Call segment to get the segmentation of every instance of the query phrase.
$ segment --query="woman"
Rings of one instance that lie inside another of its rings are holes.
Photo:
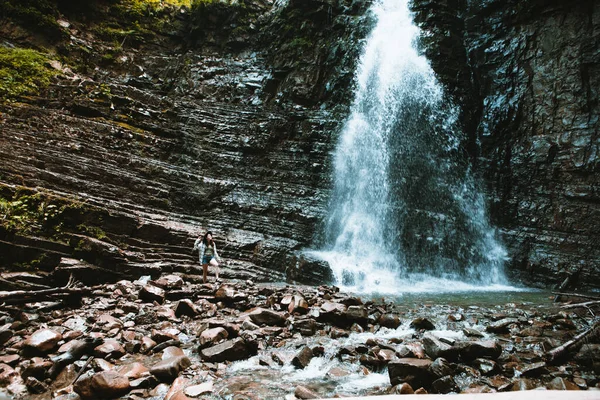
[[[208,231],[203,238],[199,238],[195,241],[193,251],[199,251],[199,261],[202,266],[203,270],[203,283],[207,282],[208,265],[215,267],[216,271],[216,281],[219,282],[219,264],[220,258],[217,253],[216,244],[213,239],[212,232]]]

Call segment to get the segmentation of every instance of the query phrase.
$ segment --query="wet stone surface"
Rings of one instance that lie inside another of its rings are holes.
[[[139,295],[150,285],[146,279],[102,285],[92,297],[83,297],[81,307],[41,312],[46,303],[29,304],[20,314],[0,313],[2,332],[11,331],[0,351],[0,394],[41,400],[52,397],[64,399],[121,398],[144,399],[235,398],[281,399],[410,393],[483,393],[541,388],[557,390],[596,390],[600,388],[598,350],[600,346],[598,336],[591,335],[582,346],[576,346],[559,360],[548,360],[546,352],[564,343],[589,327],[587,316],[555,306],[548,297],[538,296],[538,302],[472,305],[466,300],[437,304],[419,299],[396,301],[355,297],[330,286],[257,285],[250,281],[231,281],[221,284],[195,285],[180,276],[158,278],[164,300],[151,302]],[[170,292],[185,291],[187,298],[170,300]]]

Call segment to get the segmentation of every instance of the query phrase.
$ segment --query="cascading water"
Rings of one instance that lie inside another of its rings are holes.
[[[325,249],[312,253],[328,261],[340,285],[359,291],[399,292],[414,290],[434,290],[488,287],[504,283],[502,266],[505,253],[494,237],[494,231],[487,221],[484,201],[471,176],[466,158],[460,148],[462,134],[456,123],[456,110],[446,99],[444,92],[426,58],[417,51],[415,45],[420,32],[413,23],[406,0],[378,0],[371,8],[377,23],[366,41],[355,78],[357,87],[350,115],[344,125],[335,154],[335,185],[325,232]]]

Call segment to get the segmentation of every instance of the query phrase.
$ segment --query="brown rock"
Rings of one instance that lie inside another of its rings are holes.
[[[433,330],[435,329],[435,325],[430,321],[426,318],[424,318],[418,317],[420,318],[416,318],[409,324],[410,328],[417,330]]]
[[[184,356],[179,356],[166,359],[159,362],[150,368],[150,373],[155,376],[161,381],[166,382],[170,382],[174,380],[179,374],[183,370],[187,368],[192,364],[188,357]]]
[[[200,396],[204,394],[212,393],[213,391],[213,382],[214,381],[210,380],[198,385],[196,385],[190,386],[185,389],[184,392],[187,396],[195,398]]]
[[[118,367],[116,371],[121,375],[131,380],[135,380],[147,375],[149,371],[142,363],[138,362],[134,362],[130,364]]]
[[[456,344],[461,359],[465,361],[470,361],[479,358],[487,358],[496,359],[502,354],[502,348],[495,340],[488,340],[486,341],[470,341],[460,342]]]
[[[185,355],[182,349],[176,346],[169,346],[163,350],[163,353],[161,357],[162,361],[170,358],[183,356]]]
[[[94,350],[94,355],[97,357],[107,359],[118,359],[125,355],[127,351],[123,347],[117,340],[111,339],[106,339],[104,343],[98,346]]]
[[[199,339],[200,343],[200,348],[203,348],[219,342],[225,339],[229,336],[228,331],[221,327],[216,328],[208,329],[202,332]]]
[[[235,361],[245,359],[252,353],[242,338],[235,338],[208,348],[202,349],[200,353],[203,360],[210,362]]]
[[[547,389],[552,390],[580,390],[579,386],[574,383],[562,378],[563,377],[557,377],[547,384]]]
[[[188,379],[181,377],[179,377],[174,380],[164,398],[164,400],[191,400],[185,395],[184,390],[190,383]]]
[[[525,378],[521,378],[514,381],[513,380],[512,385],[510,385],[510,391],[520,391],[531,390],[535,388],[536,386],[535,382],[529,379]]]
[[[216,299],[224,302],[229,303],[234,301],[235,294],[235,290],[232,287],[225,285],[220,286],[215,293],[215,297]]]
[[[158,343],[161,343],[166,342],[172,340],[178,341],[178,335],[180,331],[176,329],[170,329],[160,330],[152,329],[151,334],[151,339]]]
[[[295,313],[305,314],[309,311],[309,306],[307,302],[303,296],[299,294],[297,294],[292,297],[290,302],[288,306],[288,310],[290,314]]]
[[[178,318],[183,315],[193,317],[197,315],[201,312],[196,306],[190,299],[183,299],[178,301],[175,310],[175,314]]]
[[[6,364],[0,364],[0,386],[5,387],[9,385],[15,378],[19,378],[19,373],[14,369],[10,366]]]
[[[48,372],[53,365],[52,361],[42,358],[38,357],[34,357],[24,363],[26,365],[22,369],[21,375],[24,379],[30,376],[34,377],[43,381],[46,377]]]
[[[545,373],[547,373],[546,364],[545,362],[539,362],[537,363],[529,364],[524,366],[521,370],[521,375],[525,377],[537,377]]]
[[[0,327],[0,345],[2,345],[12,338],[14,334],[14,332],[9,328],[11,328],[11,324],[10,323],[4,325]]]
[[[274,311],[262,308],[257,308],[252,310],[248,315],[253,322],[258,325],[284,326],[286,321],[285,317],[279,313]]]
[[[321,397],[318,394],[304,386],[298,385],[295,390],[294,395],[299,399],[317,399]]]
[[[62,338],[61,334],[55,331],[48,329],[40,329],[35,332],[28,338],[23,342],[24,349],[29,350],[40,353],[45,353],[49,352],[55,348],[58,343]]]
[[[500,372],[500,368],[496,362],[489,359],[479,358],[472,361],[471,365],[480,371],[484,375],[493,375]]]
[[[413,387],[418,387],[430,384],[434,379],[434,375],[430,372],[431,360],[412,358],[403,358],[389,362],[388,364],[388,374],[392,385],[396,385],[405,382],[409,384]]]
[[[163,289],[178,289],[182,288],[184,284],[184,280],[180,276],[171,274],[169,275],[165,275],[154,281],[152,283],[156,286]]]
[[[123,324],[121,320],[111,315],[107,314],[101,314],[96,320],[97,325],[102,327],[105,332],[107,332],[113,329],[122,328]]]
[[[105,371],[82,377],[74,384],[73,389],[83,400],[90,400],[102,398],[117,398],[129,392],[130,388],[129,380],[115,371]]]
[[[422,387],[418,389],[413,393],[416,394],[428,394],[427,390]]]
[[[145,353],[143,354],[147,353],[154,348],[157,344],[155,341],[150,338],[146,336],[142,338],[142,343],[141,345],[140,352]]]
[[[34,394],[41,394],[48,391],[49,389],[47,385],[46,384],[31,376],[25,379],[25,383],[29,392],[30,392]]]
[[[313,352],[308,346],[304,346],[294,357],[292,360],[292,366],[293,364],[296,368],[303,369],[307,367],[313,357],[314,357]]]
[[[293,330],[300,332],[304,336],[313,336],[316,332],[317,328],[317,324],[315,320],[310,318],[304,319],[295,320],[292,326]]]
[[[448,375],[434,381],[432,384],[433,392],[441,394],[454,393],[459,393],[460,391],[457,385],[452,376]]]
[[[383,314],[379,317],[378,322],[378,324],[384,327],[392,329],[395,329],[399,327],[401,323],[399,318],[397,315],[388,313],[387,314]]]
[[[425,352],[430,358],[435,359],[441,357],[446,359],[450,361],[457,361],[459,354],[459,349],[455,347],[443,342],[439,338],[428,332],[423,337],[422,341]]]
[[[165,297],[165,291],[157,286],[151,285],[146,285],[142,287],[139,293],[139,298],[144,301],[149,302],[153,302],[155,301],[160,304],[164,303]]]
[[[430,367],[430,371],[437,377],[440,378],[444,376],[451,375],[454,373],[454,369],[450,363],[446,359],[442,358],[436,358]]]
[[[514,324],[518,324],[518,319],[514,318],[505,318],[498,321],[494,322],[486,327],[486,331],[494,333],[506,333],[509,331],[509,327]]]
[[[407,383],[402,383],[397,385],[396,385],[391,388],[388,390],[388,394],[414,394],[414,391],[412,387]]]

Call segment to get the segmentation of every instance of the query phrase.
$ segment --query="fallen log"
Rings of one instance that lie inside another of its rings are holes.
[[[71,301],[89,294],[98,295],[94,291],[103,287],[102,285],[93,287],[77,287],[78,283],[72,275],[66,285],[62,287],[38,290],[20,290],[5,292],[0,292],[0,304],[6,305],[25,304],[34,302],[64,300]]]
[[[551,363],[557,360],[561,359],[566,356],[570,349],[576,346],[593,334],[597,334],[600,329],[600,320],[597,320],[592,327],[576,336],[572,339],[562,345],[555,348],[547,352],[544,357],[547,362]]]

